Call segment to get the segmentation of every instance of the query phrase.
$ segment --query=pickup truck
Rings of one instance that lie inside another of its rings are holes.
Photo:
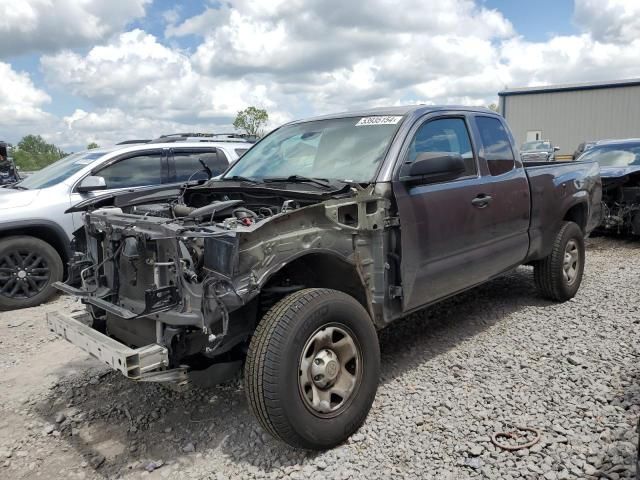
[[[520,152],[522,160],[527,163],[534,161],[542,161],[551,162],[555,161],[555,153],[559,151],[559,147],[555,146],[548,140],[536,141],[525,142],[520,148]]]
[[[377,332],[397,319],[526,264],[533,266],[535,284],[543,297],[556,301],[567,301],[578,292],[585,263],[584,238],[600,220],[601,185],[597,164],[576,162],[533,165],[524,168],[505,119],[484,108],[410,106],[345,113],[289,123],[268,134],[218,178],[186,189],[154,188],[93,198],[70,209],[84,212],[84,229],[75,236],[76,254],[70,268],[80,273],[80,285],[57,284],[58,289],[81,298],[89,312],[78,319],[56,311],[48,315],[49,328],[134,380],[210,384],[226,381],[243,368],[248,404],[265,430],[294,447],[322,450],[337,445],[359,428],[370,410],[379,382],[380,356]]]

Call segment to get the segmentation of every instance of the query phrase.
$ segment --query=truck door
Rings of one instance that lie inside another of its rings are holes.
[[[475,138],[478,138],[480,164],[483,177],[490,187],[492,200],[488,210],[492,220],[488,228],[492,243],[493,261],[488,272],[493,276],[520,264],[526,256],[529,248],[530,198],[529,182],[521,160],[514,150],[514,141],[511,133],[503,120],[497,116],[479,115],[475,114],[472,123]]]
[[[409,133],[408,142],[401,154],[400,163],[412,163],[420,152],[446,152],[461,155],[466,165],[465,172],[458,177],[448,181],[418,184],[402,182],[397,171],[393,186],[399,212],[401,233],[401,276],[403,295],[403,309],[407,311],[417,308],[481,282],[490,277],[495,271],[493,265],[495,252],[492,225],[496,218],[492,215],[491,194],[491,180],[480,174],[477,157],[470,133],[469,120],[462,114],[433,117],[418,122]]]

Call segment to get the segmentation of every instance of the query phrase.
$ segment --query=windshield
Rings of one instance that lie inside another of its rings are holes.
[[[27,177],[17,184],[22,188],[31,189],[35,189],[46,188],[58,184],[62,182],[91,163],[95,160],[105,155],[105,151],[99,151],[92,150],[69,155]]]
[[[612,145],[594,146],[582,155],[578,160],[594,160],[598,162],[601,167],[615,167],[640,166],[640,142],[638,143],[632,143],[621,145]]]
[[[551,148],[550,142],[537,141],[533,141],[531,142],[527,142],[522,145],[521,150],[525,151],[538,150],[550,150]]]
[[[371,116],[369,117],[353,117],[313,121],[282,127],[262,140],[243,155],[225,175],[224,179],[236,176],[260,180],[273,177],[289,177],[294,175],[332,180],[351,181],[365,183],[371,181],[378,166],[384,157],[403,116]]]

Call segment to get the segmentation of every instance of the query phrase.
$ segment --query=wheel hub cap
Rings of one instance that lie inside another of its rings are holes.
[[[324,349],[317,354],[315,356],[311,366],[311,373],[314,384],[320,388],[326,388],[333,383],[338,375],[340,367],[337,361],[336,355],[332,350]]]
[[[303,349],[299,365],[299,390],[305,404],[314,414],[323,417],[332,417],[338,415],[350,402],[361,381],[362,373],[362,356],[357,343],[346,327],[330,325],[322,328],[309,337]]]
[[[568,285],[574,284],[578,274],[580,260],[578,246],[575,240],[569,240],[566,245],[563,260],[563,276]]]

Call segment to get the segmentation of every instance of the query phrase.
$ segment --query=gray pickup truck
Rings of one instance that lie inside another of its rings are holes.
[[[56,284],[60,290],[80,297],[89,313],[78,319],[57,311],[48,315],[49,328],[134,380],[213,384],[230,378],[244,365],[245,388],[250,407],[266,430],[294,447],[323,450],[339,444],[360,427],[369,412],[379,383],[380,359],[377,331],[403,316],[492,279],[523,264],[533,265],[535,283],[542,296],[558,302],[572,298],[580,286],[585,260],[584,238],[600,221],[601,185],[597,163],[581,162],[529,164],[525,169],[504,119],[488,110],[459,107],[410,106],[345,113],[289,123],[272,132],[232,165],[222,177],[192,188],[154,188],[95,197],[72,207],[72,212],[84,211],[84,229],[76,234],[71,271],[80,283]]]

